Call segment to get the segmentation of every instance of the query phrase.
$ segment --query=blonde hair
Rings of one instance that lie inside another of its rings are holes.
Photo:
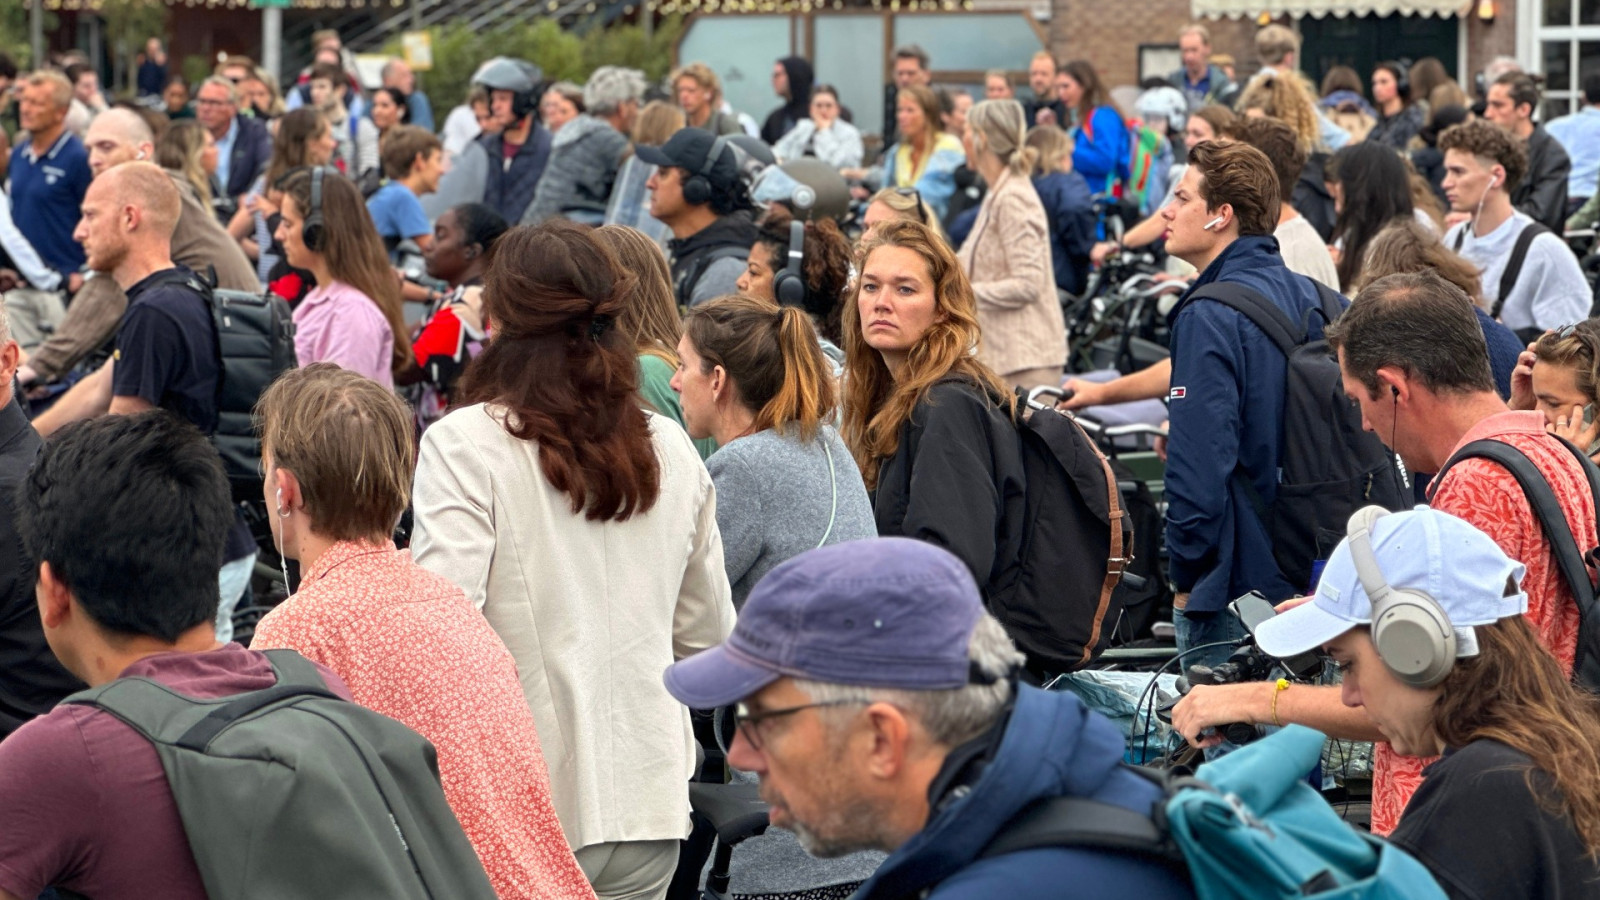
[[[702,370],[708,373],[718,365],[726,371],[739,402],[754,413],[753,431],[795,429],[803,442],[813,440],[821,424],[832,415],[837,402],[830,365],[822,353],[810,316],[798,306],[780,306],[767,300],[744,295],[733,295],[714,299],[690,310],[684,321],[684,333],[701,359]]]
[[[409,502],[415,459],[414,426],[408,406],[393,393],[368,378],[330,363],[317,363],[285,372],[261,397],[254,411],[263,454],[275,468],[292,471],[299,484],[304,506],[315,533],[336,540],[387,540]]]
[[[930,88],[919,85],[914,85],[899,89],[896,95],[896,106],[902,99],[910,99],[920,108],[924,116],[924,154],[931,156],[940,131],[941,119],[941,106],[937,94]],[[912,139],[912,135],[904,134],[899,137],[903,141]]]
[[[1068,133],[1056,125],[1049,124],[1036,126],[1028,131],[1025,144],[1035,152],[1035,173],[1042,176],[1056,172],[1062,159],[1070,159],[1075,149],[1075,143]]]
[[[973,354],[980,337],[976,301],[968,277],[950,248],[935,230],[914,221],[897,220],[881,224],[857,251],[856,267],[859,272],[842,321],[845,353],[845,396],[842,432],[870,491],[876,488],[881,464],[897,452],[901,429],[931,386],[952,375],[966,378],[1014,411],[1015,400],[998,376]],[[891,376],[881,355],[867,343],[861,328],[859,309],[863,275],[874,251],[884,247],[898,247],[917,253],[926,263],[935,298],[935,320],[908,355],[898,380]]]
[[[48,85],[54,89],[54,98],[58,109],[66,109],[70,107],[73,95],[73,85],[63,73],[53,69],[42,69],[35,71],[27,76],[25,83],[29,86],[35,86]]]
[[[982,149],[994,153],[1012,174],[1026,176],[1033,169],[1039,153],[1026,144],[1027,134],[1026,118],[1021,104],[1013,99],[982,100],[967,112],[967,126],[973,132],[975,148],[981,138]]]
[[[1302,147],[1308,150],[1321,146],[1320,126],[1311,92],[1295,76],[1266,71],[1245,87],[1237,102],[1237,109],[1242,114],[1252,109],[1258,110],[1269,117],[1282,121],[1294,130]]]
[[[615,326],[632,340],[638,352],[652,354],[676,368],[679,360],[676,350],[682,332],[682,325],[672,287],[669,266],[659,246],[639,230],[620,225],[604,225],[594,230],[594,236],[610,248],[624,268],[638,277],[626,299]]]
[[[1266,65],[1276,65],[1282,62],[1289,54],[1298,52],[1301,45],[1300,37],[1292,30],[1282,25],[1271,24],[1258,31],[1254,40],[1256,50],[1261,62]]]
[[[670,81],[674,90],[681,79],[686,77],[696,82],[699,86],[712,94],[711,101],[713,108],[722,100],[722,88],[719,76],[705,63],[695,62],[679,68],[673,72]]]
[[[905,189],[889,187],[880,190],[869,199],[867,207],[881,203],[895,213],[899,219],[915,222],[931,227],[943,238],[943,233],[937,214],[926,201],[920,197],[920,192],[915,194],[907,193]]]
[[[210,209],[213,197],[209,178],[200,161],[205,149],[206,130],[196,119],[186,119],[173,122],[155,144],[156,161],[163,168],[181,175],[194,190],[203,207]]]
[[[674,104],[659,100],[654,100],[645,105],[638,114],[630,137],[635,145],[650,146],[658,146],[665,143],[673,134],[685,127],[686,119],[682,109]]]

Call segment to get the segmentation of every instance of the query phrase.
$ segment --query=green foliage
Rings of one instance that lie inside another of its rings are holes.
[[[180,65],[180,70],[186,83],[190,85],[191,91],[213,73],[214,67],[212,61],[202,55],[191,54],[184,57]]]
[[[0,0],[0,48],[10,55],[22,71],[31,68],[31,50],[29,26],[29,9],[22,0]],[[43,32],[48,35],[59,29],[59,17],[46,9],[43,20]]]
[[[582,84],[593,70],[602,65],[618,65],[641,69],[653,82],[664,78],[670,69],[672,49],[684,26],[681,17],[674,16],[658,23],[654,34],[647,40],[640,25],[615,26],[581,35],[563,29],[550,18],[493,30],[488,33],[473,31],[461,22],[431,29],[434,67],[424,75],[425,87],[437,107],[447,109],[465,100],[472,75],[484,61],[499,55],[521,58],[539,64],[548,80],[567,80]],[[385,47],[384,52],[400,56],[400,41],[398,36]]]

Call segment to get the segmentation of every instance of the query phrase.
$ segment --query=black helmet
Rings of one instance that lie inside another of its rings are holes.
[[[543,88],[544,76],[541,68],[531,62],[507,57],[496,57],[482,64],[472,78],[473,86],[481,86],[490,91],[508,91],[513,93],[513,115],[519,120],[538,109],[539,98]]]

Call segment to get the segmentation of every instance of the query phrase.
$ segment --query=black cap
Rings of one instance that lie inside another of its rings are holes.
[[[683,128],[673,134],[665,144],[658,146],[638,146],[635,154],[647,164],[685,169],[692,175],[701,173],[717,140],[711,132],[696,128]],[[735,156],[731,144],[725,141],[719,157],[705,174],[714,191],[721,193],[731,190],[739,178]]]

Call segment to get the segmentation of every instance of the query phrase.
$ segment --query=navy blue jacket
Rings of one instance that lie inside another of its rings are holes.
[[[1191,287],[1172,312],[1172,374],[1169,403],[1170,439],[1165,481],[1168,503],[1166,536],[1170,557],[1170,576],[1176,590],[1190,593],[1187,612],[1207,613],[1222,610],[1231,599],[1256,589],[1275,602],[1292,596],[1296,589],[1282,576],[1274,560],[1270,535],[1232,473],[1241,466],[1265,505],[1274,501],[1280,464],[1286,360],[1269,338],[1242,314],[1213,300],[1190,301]],[[1269,297],[1296,324],[1307,322],[1307,311],[1321,306],[1314,282],[1285,268],[1276,238],[1271,236],[1244,236],[1235,241],[1195,279],[1194,287],[1216,282],[1238,283]],[[1311,316],[1312,332],[1320,335],[1321,317]]]
[[[535,194],[536,188],[549,160],[552,144],[552,134],[540,124],[535,123],[527,139],[507,166],[503,150],[504,144],[501,134],[486,135],[478,140],[489,156],[483,203],[495,209],[510,223],[519,223]]]
[[[962,762],[957,748],[933,784],[928,824],[890,856],[852,898],[856,900],[889,900],[925,896],[939,900],[984,900],[1062,896],[1062,890],[1074,886],[1101,900],[1179,900],[1194,897],[1186,878],[1146,859],[1090,848],[1040,848],[978,860],[984,848],[1020,810],[1037,799],[1061,796],[1086,797],[1146,813],[1161,796],[1157,787],[1120,765],[1125,742],[1116,728],[1069,693],[1044,691],[1023,685],[991,759]]]
[[[1047,214],[1056,287],[1074,294],[1083,293],[1091,266],[1090,255],[1096,236],[1097,222],[1093,207],[1092,193],[1086,180],[1076,170],[1035,177],[1032,181]]]
[[[235,117],[239,127],[230,158],[228,183],[225,187],[228,196],[236,198],[248,193],[258,177],[266,170],[270,162],[273,148],[273,138],[265,123],[255,118],[240,115]]]

